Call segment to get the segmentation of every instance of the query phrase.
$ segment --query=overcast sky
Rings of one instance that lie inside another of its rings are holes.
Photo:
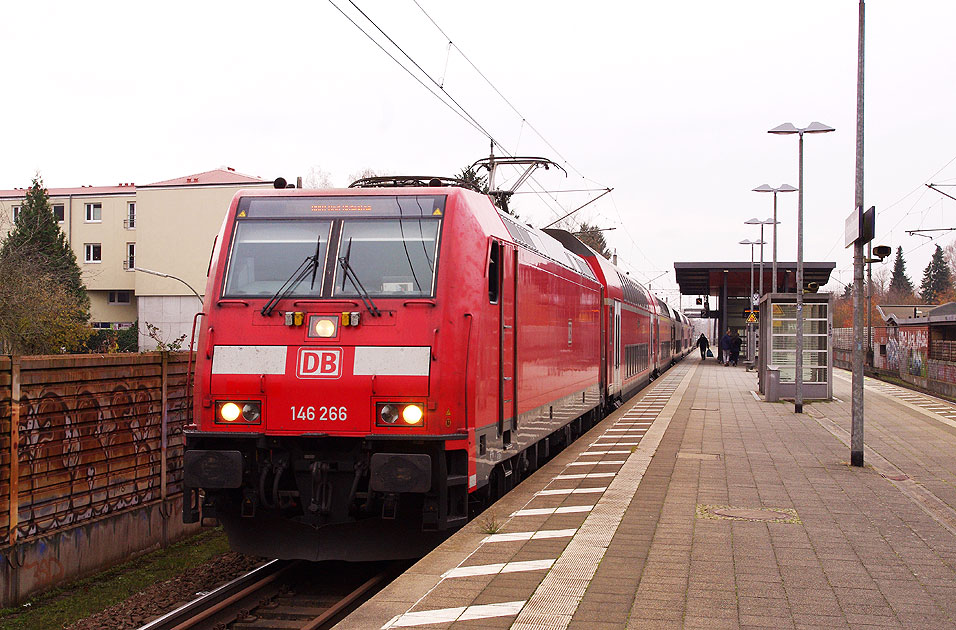
[[[539,171],[535,186],[555,190],[613,187],[615,191],[579,213],[581,219],[609,228],[608,241],[634,276],[662,293],[675,302],[674,261],[749,260],[749,248],[737,242],[759,232],[742,221],[772,214],[772,195],[750,192],[758,184],[797,184],[797,138],[765,133],[779,123],[820,121],[838,129],[805,140],[805,260],[836,262],[836,279],[851,282],[851,256],[843,247],[843,221],[853,207],[858,3],[854,0],[627,2],[500,1],[474,2],[419,0],[422,10],[411,0],[354,0],[357,5],[512,154],[548,156],[566,167],[570,177]],[[391,173],[452,175],[489,152],[489,140],[403,71],[326,0],[278,3],[228,2],[35,2],[5,4],[0,29],[5,52],[0,63],[7,88],[0,115],[0,188],[27,186],[38,169],[49,187],[152,182],[228,165],[247,174],[292,179],[317,167],[341,187],[362,168]],[[903,247],[910,278],[918,285],[935,243],[946,246],[954,236],[936,231],[937,241],[905,234],[906,229],[956,227],[956,203],[925,187],[925,183],[956,183],[956,63],[956,2],[940,0],[868,0],[867,5],[866,205],[878,207],[877,243]],[[522,220],[540,227],[587,201],[594,193],[516,196],[515,204]],[[796,259],[796,193],[780,196],[780,260]],[[347,0],[334,1],[408,66],[412,63],[384,40]],[[462,56],[462,52],[510,102],[510,107]],[[425,13],[455,42],[453,49]]]

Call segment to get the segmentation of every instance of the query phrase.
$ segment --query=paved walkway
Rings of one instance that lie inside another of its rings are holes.
[[[803,415],[794,414],[792,403],[764,403],[757,398],[755,374],[690,357],[647,390],[640,400],[619,410],[342,623],[341,628],[425,627],[546,629],[695,628],[955,628],[956,622],[956,426],[944,404],[921,404],[900,392],[868,381],[866,396],[866,468],[848,467],[849,374],[837,371],[833,389],[838,401],[807,404]]]

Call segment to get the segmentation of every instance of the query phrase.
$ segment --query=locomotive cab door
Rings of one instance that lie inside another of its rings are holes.
[[[517,305],[516,295],[517,279],[517,248],[507,243],[496,242],[493,246],[499,246],[500,293],[498,304],[499,334],[499,378],[498,433],[506,447],[512,440],[512,431],[517,428],[516,407],[516,334],[515,328]]]

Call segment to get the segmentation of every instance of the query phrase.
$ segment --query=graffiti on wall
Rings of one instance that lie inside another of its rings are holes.
[[[23,540],[145,504],[160,498],[162,463],[162,440],[161,377],[153,364],[147,375],[141,366],[127,366],[125,378],[115,378],[117,370],[108,368],[91,378],[72,380],[58,378],[39,386],[24,385],[21,391],[18,454],[19,470],[16,539]],[[171,494],[180,490],[184,391],[180,388],[176,396],[170,395],[167,435],[167,483]]]
[[[928,327],[902,327],[897,330],[898,341],[896,351],[898,358],[898,367],[903,373],[915,376],[927,377]]]

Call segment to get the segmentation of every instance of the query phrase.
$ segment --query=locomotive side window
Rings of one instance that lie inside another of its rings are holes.
[[[489,302],[493,304],[497,304],[499,299],[500,273],[500,243],[497,241],[493,241],[491,246],[489,258],[488,273]]]
[[[321,281],[332,221],[261,222],[257,220],[238,223],[233,243],[224,291],[226,297],[244,297],[271,296],[288,280],[290,275],[306,258],[315,256],[317,249],[319,265],[317,276],[319,280],[312,286],[306,280],[293,288],[290,295],[299,296],[319,296],[321,292]]]
[[[374,220],[343,220],[342,234],[339,242],[338,257],[345,259],[363,287],[369,294],[377,296],[402,296],[423,297],[433,295],[440,220],[426,219]],[[360,296],[360,291],[344,273],[343,264],[337,267],[333,292],[334,296]]]

